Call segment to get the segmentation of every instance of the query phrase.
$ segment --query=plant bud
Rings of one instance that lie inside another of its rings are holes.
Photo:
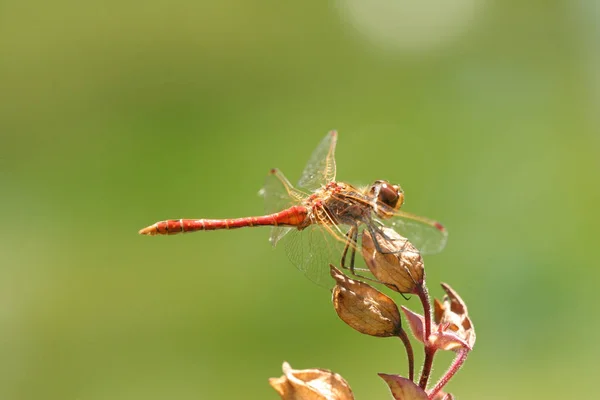
[[[390,389],[392,395],[395,400],[428,400],[427,393],[413,382],[410,380],[397,375],[392,375],[380,373],[378,375],[384,380]]]
[[[417,249],[405,238],[400,235],[394,230],[390,228],[383,228],[375,233],[375,239],[380,248],[378,249],[375,244],[371,232],[366,229],[362,235],[362,254],[369,269],[375,278],[387,286],[391,289],[401,293],[415,293],[415,288],[423,283],[424,275],[424,267],[421,255]]]
[[[331,274],[337,283],[333,290],[332,300],[338,316],[347,324],[359,332],[372,336],[383,337],[397,336],[402,330],[399,311],[393,300],[366,283],[351,279],[330,264]]]
[[[354,396],[346,381],[339,375],[327,370],[319,369],[293,370],[287,362],[284,361],[283,368],[284,375],[278,378],[270,378],[269,383],[279,394],[282,400],[353,400]]]
[[[425,321],[424,317],[417,313],[416,313],[404,306],[401,307],[401,308],[409,324],[409,326],[415,338],[423,343],[425,343],[427,339],[425,336]]]

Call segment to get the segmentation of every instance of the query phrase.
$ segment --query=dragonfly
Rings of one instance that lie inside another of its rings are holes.
[[[370,237],[376,239],[374,244],[377,251],[384,253],[393,248],[395,253],[403,251],[402,247],[379,242],[407,238],[423,254],[435,254],[444,248],[447,240],[447,230],[439,222],[400,210],[404,202],[404,193],[400,186],[384,180],[377,180],[367,187],[360,187],[336,180],[336,170],[335,151],[338,135],[336,131],[331,131],[322,140],[311,156],[296,186],[292,185],[279,169],[272,169],[267,176],[264,187],[259,192],[265,199],[265,215],[228,219],[170,219],[157,222],[138,231],[143,235],[170,235],[189,232],[264,226],[271,226],[270,242],[274,246],[282,242],[290,260],[313,282],[325,287],[330,278],[329,263],[339,261],[340,265],[355,274],[356,259],[355,255],[364,232],[368,230]],[[387,235],[383,232],[390,227],[401,235]]]

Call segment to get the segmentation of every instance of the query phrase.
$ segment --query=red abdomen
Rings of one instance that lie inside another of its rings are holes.
[[[187,232],[192,232],[202,230],[232,229],[244,227],[263,226],[301,226],[305,221],[308,214],[306,207],[300,206],[295,206],[277,213],[261,216],[232,219],[178,219],[161,221],[140,230],[139,233],[145,235],[169,235]]]

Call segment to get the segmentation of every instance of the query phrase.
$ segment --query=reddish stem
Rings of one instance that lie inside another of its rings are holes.
[[[419,385],[423,390],[426,390],[427,385],[430,375],[432,369],[434,356],[437,350],[435,347],[425,345],[425,356],[423,364],[423,368],[421,374]]]
[[[452,377],[461,367],[464,363],[470,350],[462,348],[456,352],[456,356],[452,363],[444,375],[440,379],[429,393],[428,396],[431,399],[443,388]]]
[[[428,339],[431,334],[432,321],[431,306],[427,288],[424,279],[422,283],[417,288],[417,293],[422,304],[424,312],[423,315],[425,322],[425,329],[423,341],[425,348],[425,355],[419,385],[425,391],[433,365],[433,360],[436,350],[436,349],[428,345]]]
[[[414,355],[412,346],[407,334],[402,328],[398,335],[398,336],[402,341],[406,349],[408,361],[409,377],[410,381],[414,381]]]
[[[431,303],[428,295],[428,291],[424,281],[422,284],[417,287],[417,294],[423,306],[424,314],[423,314],[425,321],[425,332],[423,342],[426,343],[428,338],[431,334],[432,318],[431,311]]]

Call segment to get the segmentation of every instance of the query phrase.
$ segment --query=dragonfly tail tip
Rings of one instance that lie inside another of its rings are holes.
[[[156,230],[154,225],[151,225],[140,230],[137,232],[141,235],[147,235],[151,236],[156,234]]]

